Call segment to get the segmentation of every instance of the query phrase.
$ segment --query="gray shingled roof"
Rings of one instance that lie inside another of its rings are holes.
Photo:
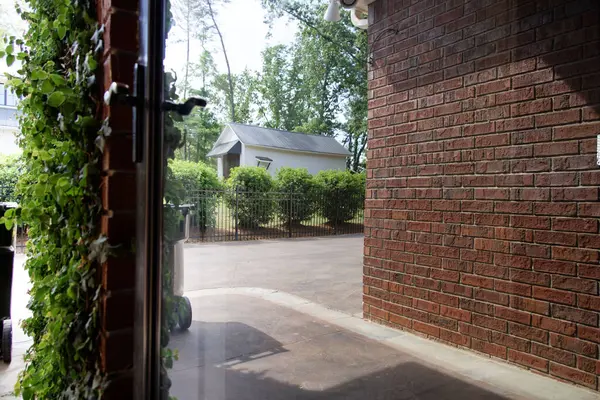
[[[241,154],[241,146],[239,140],[234,140],[234,141],[223,143],[215,143],[211,151],[206,155],[209,157],[213,157],[220,156],[226,154]]]
[[[259,127],[234,123],[228,124],[243,144],[252,146],[265,147],[287,150],[320,153],[346,157],[350,155],[347,149],[342,146],[338,141],[331,137],[320,135],[312,135]],[[210,153],[214,153],[215,148]]]

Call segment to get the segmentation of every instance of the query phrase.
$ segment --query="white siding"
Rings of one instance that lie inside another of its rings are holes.
[[[216,144],[227,143],[238,139],[237,134],[236,136],[233,130],[232,130],[230,126],[226,126],[220,135],[216,143]]]
[[[223,178],[224,175],[223,170],[223,156],[219,156],[218,158],[217,156],[217,168],[218,176],[219,178]]]
[[[242,154],[240,159],[241,165],[250,166],[257,166],[256,156],[268,157],[274,159],[268,170],[273,176],[280,167],[305,168],[312,174],[315,174],[322,170],[328,170],[333,169],[338,170],[342,170],[346,168],[346,157],[342,156],[335,156],[323,154],[295,152],[276,149],[257,147],[244,145],[242,149]]]
[[[18,146],[16,142],[16,130],[9,128],[0,126],[0,154],[7,155],[16,154],[20,154],[21,150]]]
[[[227,143],[238,139],[231,127],[226,126],[220,135],[215,144],[215,145],[223,143]],[[217,159],[217,171],[219,178],[224,178],[224,169],[226,165],[225,161],[224,156],[218,156]]]

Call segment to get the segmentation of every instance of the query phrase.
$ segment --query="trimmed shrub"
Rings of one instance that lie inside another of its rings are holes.
[[[331,223],[337,224],[351,220],[357,213],[361,209],[364,202],[365,191],[364,180],[360,174],[354,174],[349,171],[332,170],[321,171],[315,176],[315,180],[320,196],[318,200],[319,206],[319,210],[324,217]]]
[[[16,194],[16,185],[19,177],[23,171],[23,165],[18,156],[10,155],[12,156],[6,156],[0,155],[0,202],[13,202],[17,201]]]
[[[210,226],[214,226],[216,218],[216,209],[218,201],[218,190],[223,188],[215,170],[205,164],[179,160],[170,160],[169,164],[171,168],[172,178],[174,182],[182,192],[179,198],[183,199],[184,203],[194,205],[196,209],[194,215],[195,225],[205,229]]]
[[[237,167],[232,170],[230,175],[225,184],[228,191],[226,195],[226,202],[233,213],[237,209],[239,224],[243,227],[249,228],[258,226],[269,222],[274,210],[274,205],[272,193],[274,186],[273,180],[270,175],[265,169],[258,167]]]
[[[278,170],[275,177],[275,187],[277,192],[280,192],[276,207],[276,211],[282,220],[296,224],[311,218],[315,212],[315,189],[316,185],[313,177],[306,168],[297,168],[283,167]]]
[[[221,182],[220,182],[216,172],[214,169],[201,162],[195,162],[179,160],[170,160],[169,164],[173,173],[174,179],[182,185],[187,194],[201,190],[218,190],[222,188]]]

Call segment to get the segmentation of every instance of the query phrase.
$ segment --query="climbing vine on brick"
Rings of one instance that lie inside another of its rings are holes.
[[[100,235],[98,223],[101,210],[99,165],[101,153],[95,143],[101,129],[99,118],[100,107],[95,82],[97,55],[102,50],[101,33],[97,25],[94,2],[90,0],[26,0],[26,7],[17,10],[29,26],[23,38],[8,37],[0,47],[0,55],[9,66],[18,61],[22,65],[16,74],[9,76],[8,84],[20,98],[20,145],[23,151],[25,172],[18,182],[17,190],[21,200],[20,207],[6,216],[3,222],[10,226],[17,219],[29,227],[26,268],[32,284],[29,308],[33,315],[22,323],[24,330],[34,341],[25,357],[26,366],[20,375],[15,391],[26,399],[100,398],[104,386],[97,359],[99,282],[97,269],[106,256],[107,243]]]

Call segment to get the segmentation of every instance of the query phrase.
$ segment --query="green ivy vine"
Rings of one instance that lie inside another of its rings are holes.
[[[7,214],[3,221],[9,228],[16,220],[29,226],[26,267],[31,283],[29,308],[33,315],[22,323],[24,330],[34,341],[25,356],[26,366],[20,375],[15,391],[25,399],[96,399],[101,397],[105,382],[98,365],[98,312],[99,290],[98,267],[106,258],[108,246],[105,238],[98,233],[101,210],[100,192],[100,149],[95,144],[101,128],[100,115],[101,110],[95,76],[97,55],[102,50],[101,32],[98,28],[94,0],[26,0],[26,7],[17,10],[28,26],[23,38],[6,37],[0,55],[10,67],[17,59],[22,66],[15,75],[10,75],[8,84],[20,98],[20,145],[26,170],[16,186],[21,200],[19,208]]]

